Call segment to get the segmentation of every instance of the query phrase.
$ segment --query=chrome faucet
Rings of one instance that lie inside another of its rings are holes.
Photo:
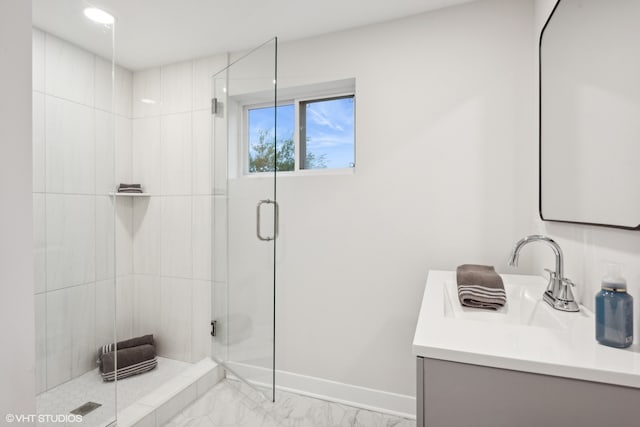
[[[579,306],[574,297],[571,287],[575,286],[573,282],[564,277],[563,264],[563,254],[559,245],[552,239],[546,236],[540,235],[530,235],[519,240],[514,247],[509,260],[509,266],[517,266],[519,257],[519,253],[522,247],[529,243],[538,241],[548,244],[552,249],[556,257],[555,264],[555,271],[544,269],[550,274],[548,286],[543,295],[543,300],[557,310],[572,312],[579,312]]]

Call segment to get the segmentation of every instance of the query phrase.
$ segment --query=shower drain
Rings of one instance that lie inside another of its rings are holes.
[[[87,402],[71,411],[70,410],[70,414],[84,416],[89,413],[101,406],[103,406],[101,404],[93,402]]]

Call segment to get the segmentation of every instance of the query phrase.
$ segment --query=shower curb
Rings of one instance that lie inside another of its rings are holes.
[[[163,425],[205,393],[224,378],[224,369],[209,358],[205,358],[151,392],[117,414],[116,427],[159,427]]]

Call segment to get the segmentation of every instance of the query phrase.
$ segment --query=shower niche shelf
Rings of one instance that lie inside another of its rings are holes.
[[[112,192],[108,192],[109,196],[116,197],[149,197],[152,195],[149,193],[126,193]]]

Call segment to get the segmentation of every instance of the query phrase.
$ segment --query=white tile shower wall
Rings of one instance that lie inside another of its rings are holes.
[[[115,253],[115,223],[114,218],[115,214],[114,203],[116,203],[113,197],[105,196],[97,196],[94,198],[95,208],[95,265],[96,263],[95,278],[96,281],[106,280],[114,277]]]
[[[116,259],[116,276],[130,280],[132,279],[133,269],[133,205],[134,201],[129,198],[122,197],[116,199],[117,204],[115,213],[116,217],[115,219]]]
[[[95,196],[78,195],[46,194],[46,230],[47,252],[46,273],[47,291],[93,282],[95,278],[96,228]]]
[[[34,91],[44,92],[45,88],[45,33],[38,29],[32,28],[32,87]]]
[[[51,35],[46,33],[45,42],[45,90],[49,94],[85,105],[93,107],[95,98],[94,87],[94,72],[95,56],[91,53]]]
[[[160,180],[162,171],[160,167],[160,160],[161,152],[160,148],[161,138],[161,133],[160,118],[156,116],[146,118],[134,119],[132,123],[132,144],[133,148],[132,153],[132,177],[135,182],[143,184],[146,191],[154,195],[159,195],[161,190]]]
[[[114,100],[113,92],[114,86],[112,79],[113,65],[111,60],[98,57],[94,57],[95,65],[94,71],[95,73],[94,104],[95,108],[107,112],[112,112]]]
[[[35,303],[34,307],[35,311],[35,336],[36,340],[35,345],[35,366],[36,388],[36,393],[41,393],[47,389],[46,385],[47,381],[46,374],[46,300],[46,294],[35,294]]]
[[[95,305],[95,337],[96,343],[108,343],[114,340],[114,321],[116,313],[116,309],[115,304],[116,300],[115,279],[108,279],[95,282],[95,300],[100,303]]]
[[[142,274],[150,276],[159,276],[161,264],[160,260],[162,231],[161,228],[161,198],[154,196],[135,201],[133,209],[133,266],[135,274]]]
[[[133,118],[140,118],[160,115],[161,109],[161,89],[160,68],[155,68],[133,73],[133,87],[132,106]]]
[[[153,334],[157,337],[160,330],[160,285],[158,276],[135,274],[133,286],[133,304],[134,308],[132,317],[133,321],[133,331],[135,336],[149,334]]]
[[[161,111],[163,115],[178,113],[188,112],[192,111],[192,72],[193,66],[191,61],[168,65],[161,68]]]
[[[161,197],[161,223],[160,227],[161,231],[161,266],[160,275],[166,277],[192,278],[192,218],[191,205],[192,201],[190,197]]]
[[[636,300],[640,299],[640,234],[636,231],[632,231],[581,225],[544,222],[539,219],[537,204],[530,209],[530,228],[531,232],[549,235],[559,243],[563,251],[565,263],[565,275],[576,283],[575,293],[580,302],[590,309],[594,309],[594,297],[600,286],[600,282],[605,273],[606,263],[611,262],[619,263],[628,282],[628,291]],[[531,44],[536,58],[534,68],[535,72],[533,82],[536,95],[538,86],[538,46],[537,41],[541,30],[556,2],[552,0],[535,0],[535,43]],[[529,155],[522,167],[532,179],[532,185],[537,195],[538,160],[539,156],[538,147],[534,140],[529,149]],[[543,269],[553,265],[553,256],[546,248],[536,249],[535,256],[536,264],[534,272],[542,274]],[[636,309],[634,315],[634,327],[636,331],[640,330],[640,310]]]
[[[95,285],[91,283],[46,293],[46,348],[47,388],[51,388],[74,377],[93,369],[95,365],[95,338],[94,334],[95,312],[93,304],[95,300]]]
[[[133,202],[129,199],[114,199],[106,194],[115,190],[117,182],[130,182],[132,178],[132,104],[133,74],[125,69],[115,66],[115,86],[111,81],[112,73],[111,62],[36,28],[32,29],[33,146],[34,257],[37,333],[36,387],[39,393],[94,368],[97,346],[113,341],[113,301],[118,303],[117,337],[128,338],[133,332]]]
[[[212,263],[211,259],[212,253],[212,239],[211,235],[212,215],[212,196],[194,196],[192,199],[192,238],[191,242],[192,246],[192,270],[193,278],[199,280],[211,280],[211,273]]]
[[[163,115],[161,119],[161,149],[160,164],[162,165],[161,182],[161,195],[186,195],[191,194],[192,184],[192,130],[191,113],[181,113],[179,114]]]
[[[191,334],[193,294],[192,289],[192,280],[169,277],[160,277],[160,311],[161,315],[159,325],[160,329],[157,338],[158,353],[172,359],[184,361],[191,361]]]
[[[94,110],[95,120],[95,159],[92,165],[95,165],[95,194],[108,194],[108,192],[114,191],[115,149],[115,119],[114,115],[105,111]]]
[[[93,108],[71,101],[48,95],[45,102],[46,130],[45,146],[46,158],[46,192],[51,193],[82,194],[95,194],[95,114]]]
[[[192,193],[198,195],[206,195],[211,194],[211,177],[212,159],[211,118],[210,110],[206,109],[192,112],[192,150],[193,154],[192,161]]]
[[[133,156],[132,132],[133,132],[132,120],[127,116],[116,115],[115,124],[115,156],[116,162],[115,167],[116,185],[121,182],[126,183],[131,183],[133,178],[132,174]]]
[[[150,199],[136,200],[134,204],[133,238],[134,304],[133,327],[134,334],[155,333],[158,343],[159,355],[192,362],[199,360],[210,353],[211,281],[211,123],[210,106],[211,92],[210,77],[226,65],[226,54],[135,72],[133,76],[133,180],[146,186],[152,195]]]
[[[46,131],[45,124],[45,97],[43,93],[33,91],[32,118],[32,156],[33,160],[32,164],[33,168],[33,191],[41,193],[45,191],[45,135]]]
[[[40,294],[46,291],[46,226],[45,220],[46,216],[45,207],[45,195],[41,193],[33,193],[33,229],[34,245],[33,249],[34,275],[34,294]]]

